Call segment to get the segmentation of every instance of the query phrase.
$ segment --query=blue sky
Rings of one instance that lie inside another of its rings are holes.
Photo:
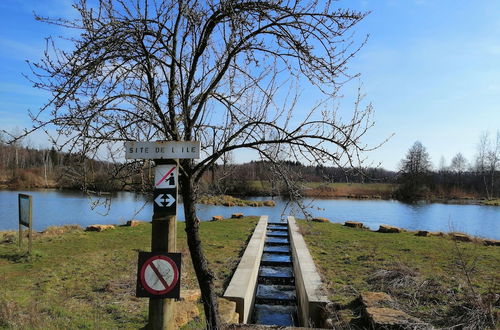
[[[366,142],[379,142],[394,133],[393,137],[381,148],[368,154],[368,159],[388,169],[396,169],[399,161],[414,142],[419,139],[427,149],[434,164],[438,164],[440,157],[444,156],[448,163],[456,153],[461,152],[468,160],[472,160],[481,132],[488,131],[494,135],[500,128],[500,0],[469,1],[461,0],[383,0],[361,1],[339,1],[341,6],[372,12],[355,29],[357,39],[370,34],[367,44],[350,64],[351,72],[359,72],[366,99],[374,104],[376,125],[367,136]],[[27,109],[36,110],[48,97],[43,92],[32,88],[30,83],[21,74],[30,72],[25,59],[35,60],[41,57],[45,43],[44,38],[50,35],[57,36],[65,33],[58,28],[34,21],[33,10],[44,16],[63,16],[74,15],[68,0],[0,0],[0,129],[11,130],[30,126]],[[355,80],[344,89],[346,103],[350,100],[359,82]],[[43,146],[47,143],[41,135],[35,135],[29,139],[36,146]]]

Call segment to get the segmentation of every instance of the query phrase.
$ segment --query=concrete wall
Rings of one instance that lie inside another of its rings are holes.
[[[298,306],[298,310],[300,325],[304,327],[320,327],[322,322],[321,312],[324,307],[329,301],[323,290],[322,282],[313,260],[302,235],[299,231],[294,217],[290,216],[288,218],[290,239],[291,248],[293,259]]]
[[[239,323],[249,323],[251,316],[250,314],[253,309],[258,274],[266,236],[268,216],[261,216],[257,225],[231,281],[224,294],[224,298],[236,302],[236,310],[239,314]]]

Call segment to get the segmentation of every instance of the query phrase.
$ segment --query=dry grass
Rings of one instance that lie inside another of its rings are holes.
[[[370,231],[348,228],[339,224],[325,223],[298,222],[302,232],[333,302],[348,310],[351,302],[363,291],[381,291],[389,293],[396,301],[398,308],[424,321],[438,327],[457,327],[461,329],[481,329],[500,327],[500,279],[499,275],[500,255],[500,246],[484,246],[481,242],[474,239],[470,242],[457,241],[446,235],[442,237],[420,237],[408,232],[388,235]]]
[[[307,183],[305,189],[303,191],[304,196],[313,197],[349,198],[374,199],[378,199],[382,198],[385,199],[391,198],[392,194],[397,189],[397,185],[391,184],[374,184],[370,183],[366,184],[356,183]]]

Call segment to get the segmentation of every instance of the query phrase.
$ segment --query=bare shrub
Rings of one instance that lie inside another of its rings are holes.
[[[416,277],[418,276],[418,273],[414,270],[403,264],[400,264],[393,268],[389,270],[385,269],[381,269],[376,271],[372,274],[368,280],[368,282],[377,288],[378,290],[385,291],[392,293],[398,293],[402,289],[406,289],[410,287],[414,287],[417,283]]]

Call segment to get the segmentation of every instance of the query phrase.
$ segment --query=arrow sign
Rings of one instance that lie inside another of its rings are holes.
[[[161,194],[157,196],[154,201],[158,206],[159,207],[169,207],[175,202],[175,198],[170,194]]]
[[[154,202],[153,209],[154,213],[160,213],[163,215],[176,215],[176,210],[177,202],[176,204],[177,192],[177,188],[170,188],[168,189],[154,189]]]

